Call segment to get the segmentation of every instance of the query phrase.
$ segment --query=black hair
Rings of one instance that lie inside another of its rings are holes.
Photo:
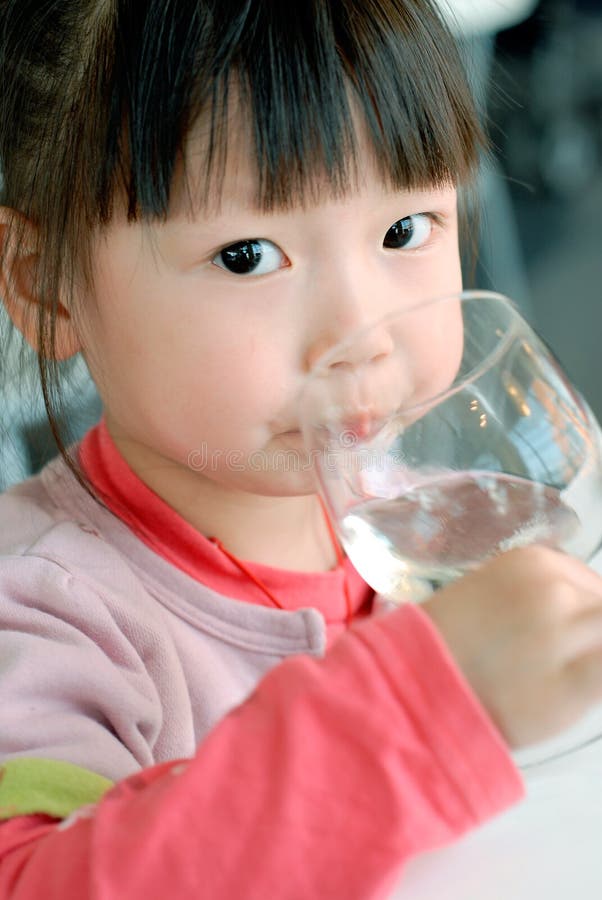
[[[430,0],[173,0],[0,0],[0,163],[4,176],[1,203],[19,212],[15,229],[27,221],[35,225],[39,258],[37,270],[39,367],[47,413],[60,450],[66,453],[54,414],[59,370],[55,358],[55,329],[60,297],[71,296],[75,278],[89,278],[92,235],[110,222],[117,202],[124,202],[130,221],[167,217],[175,174],[192,128],[202,118],[207,131],[204,178],[197,201],[203,203],[223,173],[233,95],[246,119],[252,136],[249,145],[257,170],[257,205],[266,209],[314,200],[317,184],[326,178],[334,193],[344,194],[356,173],[356,116],[364,124],[382,180],[399,189],[465,182],[475,171],[483,139],[456,44]]]

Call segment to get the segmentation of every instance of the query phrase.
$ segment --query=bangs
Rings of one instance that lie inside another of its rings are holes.
[[[167,216],[175,171],[193,126],[202,121],[204,140],[201,178],[190,201],[203,208],[221,188],[229,144],[237,128],[232,110],[241,110],[249,130],[243,141],[256,171],[256,206],[267,210],[316,200],[326,181],[334,195],[343,195],[358,176],[358,126],[366,136],[383,182],[398,190],[462,183],[472,175],[484,143],[454,40],[429,2],[422,0],[312,0],[284,4],[279,0],[261,0],[166,3],[162,0],[150,0],[143,13],[132,3],[119,3],[115,33],[121,37],[115,54],[104,169],[100,178],[97,212],[102,220],[109,219],[114,191],[125,192],[129,219]]]

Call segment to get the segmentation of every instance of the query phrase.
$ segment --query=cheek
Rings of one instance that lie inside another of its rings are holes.
[[[449,388],[452,384],[460,368],[464,345],[464,332],[461,303],[454,301],[437,304],[417,317],[415,325],[416,340],[412,343],[409,366],[412,376],[409,382],[412,386],[412,391],[406,402],[406,406],[413,406],[424,402]],[[422,317],[422,328],[420,323]]]
[[[415,302],[427,302],[438,298],[451,297],[462,291],[462,275],[461,260],[458,239],[457,226],[450,224],[447,232],[435,249],[432,255],[419,262],[417,269],[416,283],[414,284]]]
[[[257,413],[263,398],[270,399],[282,378],[278,342],[269,343],[263,328],[242,310],[208,303],[197,289],[186,291],[181,284],[136,284],[135,289],[125,290],[120,283],[98,279],[97,307],[92,306],[83,327],[88,348],[87,361],[107,406],[149,407],[149,397],[173,425],[179,418],[192,427],[221,420],[225,431],[233,418],[250,418]]]
[[[164,406],[168,408],[173,430],[189,443],[203,442],[211,450],[250,452],[261,446],[267,422],[279,413],[287,378],[287,371],[283,354],[285,350],[278,341],[268,343],[265,330],[255,329],[251,322],[242,323],[234,321],[228,326],[214,319],[206,324],[198,340],[192,340],[184,334],[180,335],[177,370],[166,369],[164,380],[159,385]]]

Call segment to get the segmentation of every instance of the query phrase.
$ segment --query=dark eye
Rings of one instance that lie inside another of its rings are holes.
[[[426,214],[416,214],[399,220],[390,227],[383,240],[383,247],[390,249],[414,249],[423,245],[428,239],[431,233],[433,222],[430,216]]]
[[[285,258],[284,254],[275,244],[265,239],[247,239],[230,245],[221,250],[213,259],[213,264],[235,275],[262,275],[275,271],[283,266]]]

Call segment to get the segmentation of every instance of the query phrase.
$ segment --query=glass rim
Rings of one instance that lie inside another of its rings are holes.
[[[475,300],[480,298],[498,301],[503,306],[507,307],[522,319],[521,314],[515,302],[502,293],[488,290],[470,289],[447,294],[443,294],[426,300],[421,300],[410,306],[406,307],[399,306],[354,331],[346,338],[338,342],[318,358],[307,375],[307,380],[324,375],[329,368],[331,361],[337,357],[341,349],[347,347],[358,339],[367,334],[375,327],[385,325],[401,317],[429,307],[438,304],[455,300]]]
[[[426,409],[442,400],[452,396],[477,379],[498,360],[518,333],[518,326],[524,326],[531,332],[532,328],[522,315],[515,302],[502,293],[487,290],[471,289],[443,295],[405,307],[398,307],[356,330],[347,338],[339,342],[320,357],[305,378],[299,395],[301,403],[311,390],[311,386],[328,376],[330,369],[330,363],[338,357],[342,349],[347,347],[377,326],[385,326],[401,317],[440,303],[455,301],[463,302],[473,300],[493,300],[511,314],[510,324],[496,346],[486,354],[484,358],[460,379],[456,377],[451,385],[412,405],[400,406],[390,415],[388,419]]]

